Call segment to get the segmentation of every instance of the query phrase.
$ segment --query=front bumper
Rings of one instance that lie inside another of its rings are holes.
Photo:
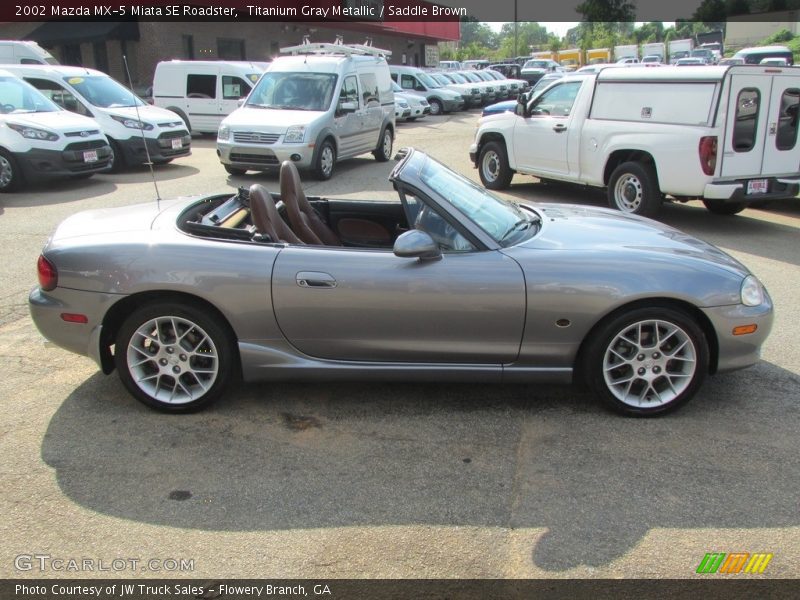
[[[449,100],[442,100],[443,108],[444,112],[448,112],[457,111],[463,109],[464,105],[464,100],[462,96],[457,99]]]
[[[164,162],[179,157],[191,155],[191,136],[187,130],[176,131],[163,133],[157,138],[142,137],[134,135],[126,140],[115,140],[119,143],[125,159],[127,165],[135,165],[147,163],[148,155],[154,163]],[[147,151],[144,149],[146,141]]]
[[[726,372],[751,366],[759,361],[761,346],[768,336],[771,330],[774,318],[772,301],[767,294],[764,304],[756,307],[750,307],[742,305],[735,305],[707,308],[701,310],[709,320],[717,334],[718,352],[717,372]],[[745,335],[733,335],[733,329],[737,326],[756,324],[758,329],[753,333]]]
[[[800,177],[759,177],[752,180],[768,180],[768,193],[747,194],[748,180],[739,180],[727,182],[714,182],[706,185],[703,194],[704,199],[726,200],[733,202],[755,202],[767,200],[794,198],[800,193]]]
[[[18,153],[14,155],[27,179],[58,177],[66,177],[107,171],[112,152],[107,142],[103,140],[92,140],[94,141],[76,142],[68,145],[62,150],[32,149],[23,153]],[[87,156],[93,157],[96,152],[96,160],[86,160]]]
[[[225,141],[217,140],[217,152],[222,164],[249,170],[264,171],[279,168],[283,161],[290,160],[299,168],[311,168],[314,155],[314,144],[305,143],[289,144],[282,143],[264,144],[240,143],[232,141]]]
[[[473,166],[477,168],[478,152],[478,148],[476,143],[472,143],[469,148],[469,153],[470,161],[473,165]]]

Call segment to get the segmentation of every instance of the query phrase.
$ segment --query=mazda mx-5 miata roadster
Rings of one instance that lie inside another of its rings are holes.
[[[697,392],[706,375],[755,364],[772,324],[772,303],[762,284],[740,262],[705,242],[651,220],[595,207],[505,202],[420,151],[405,150],[389,177],[399,197],[395,202],[306,197],[294,164],[281,165],[279,194],[257,185],[231,193],[80,213],[65,220],[49,239],[38,261],[39,284],[30,294],[30,311],[43,336],[65,349],[92,357],[106,374],[116,368],[126,389],[150,407],[175,412],[195,410],[220,397],[234,376],[254,380],[299,380],[380,379],[439,381],[553,382],[584,381],[606,405],[627,415],[660,415],[681,406]]]

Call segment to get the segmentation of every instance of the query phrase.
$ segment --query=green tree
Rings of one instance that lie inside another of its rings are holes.
[[[576,12],[582,15],[584,21],[597,22],[629,22],[633,23],[635,20],[635,10],[633,2],[629,0],[586,0],[576,7]]]

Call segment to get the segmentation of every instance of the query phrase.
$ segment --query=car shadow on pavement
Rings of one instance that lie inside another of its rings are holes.
[[[693,401],[676,414],[658,419],[632,419],[615,416],[598,407],[589,393],[567,386],[404,384],[241,384],[205,413],[180,416],[160,414],[138,404],[124,392],[116,377],[93,376],[67,397],[50,422],[42,444],[42,458],[54,471],[60,489],[73,502],[98,513],[150,524],[214,531],[264,531],[356,526],[425,525],[545,530],[543,536],[531,532],[531,563],[547,571],[563,571],[580,565],[605,566],[631,551],[652,528],[754,528],[798,526],[797,497],[800,463],[796,448],[800,419],[800,377],[765,361],[748,370],[712,378]]]

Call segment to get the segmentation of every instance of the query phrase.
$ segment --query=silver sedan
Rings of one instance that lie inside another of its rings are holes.
[[[586,382],[608,407],[632,416],[660,415],[681,406],[695,394],[707,375],[753,365],[772,324],[772,303],[764,287],[743,265],[711,245],[660,223],[604,209],[550,204],[508,203],[418,151],[406,150],[389,177],[399,197],[393,202],[305,197],[295,166],[288,161],[281,166],[280,193],[271,194],[258,184],[235,195],[215,195],[75,214],[57,227],[38,260],[39,283],[29,298],[32,317],[44,336],[68,350],[91,357],[106,374],[116,369],[131,395],[153,408],[174,412],[196,410],[219,398],[234,377],[254,380],[387,379],[427,381]]]

